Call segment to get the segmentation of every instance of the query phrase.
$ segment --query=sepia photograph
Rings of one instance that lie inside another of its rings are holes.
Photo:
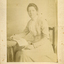
[[[58,25],[57,10],[57,0],[7,0],[7,24],[6,22],[7,26],[7,62],[51,62],[58,63],[58,55],[57,51],[58,37]]]

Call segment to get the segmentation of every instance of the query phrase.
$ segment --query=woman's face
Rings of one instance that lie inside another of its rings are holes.
[[[36,9],[32,6],[30,8],[29,6],[28,12],[29,16],[33,19],[36,17],[37,13]]]

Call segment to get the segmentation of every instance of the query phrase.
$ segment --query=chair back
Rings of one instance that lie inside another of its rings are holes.
[[[55,27],[49,27],[50,34],[49,32],[51,42],[52,42],[53,49],[55,52],[55,47],[54,49],[55,45],[54,47],[55,38],[54,40],[55,34]]]

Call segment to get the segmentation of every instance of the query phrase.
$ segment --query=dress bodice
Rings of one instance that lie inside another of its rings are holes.
[[[47,22],[40,19],[41,18],[36,18],[38,19],[34,21],[30,20],[28,25],[28,29],[31,36],[25,37],[29,40],[33,39],[32,40],[34,41],[32,42],[36,42],[42,38],[45,37],[49,38],[49,35],[48,26]],[[31,37],[32,37],[33,38],[31,38]]]

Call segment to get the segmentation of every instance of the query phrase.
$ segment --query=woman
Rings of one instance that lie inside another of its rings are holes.
[[[15,56],[16,59],[14,60],[17,62],[56,62],[57,60],[56,55],[54,54],[51,42],[49,40],[49,33],[48,26],[46,21],[41,19],[38,15],[38,8],[34,3],[30,3],[27,8],[28,13],[31,19],[30,20],[27,25],[26,29],[24,31],[20,36],[27,40],[27,41],[29,44],[29,45],[19,51],[18,50]],[[17,34],[16,36],[11,36],[14,38],[12,39],[17,38],[19,39],[19,37]]]

